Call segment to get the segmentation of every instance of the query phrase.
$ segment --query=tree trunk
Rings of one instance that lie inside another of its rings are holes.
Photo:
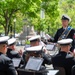
[[[5,36],[9,35],[8,34],[7,31],[7,27],[6,26],[4,27],[5,31]]]
[[[5,34],[7,37],[8,33],[8,22],[6,22],[5,30]]]

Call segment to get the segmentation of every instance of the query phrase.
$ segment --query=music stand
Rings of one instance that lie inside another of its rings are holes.
[[[42,63],[43,63],[43,58],[30,57],[25,67],[26,71],[27,70],[39,71],[40,68]]]
[[[46,44],[46,49],[48,50],[52,50],[50,51],[54,50],[55,46],[55,44],[48,44],[47,46]]]
[[[19,67],[21,60],[21,58],[14,58],[12,59],[14,67],[17,68]]]

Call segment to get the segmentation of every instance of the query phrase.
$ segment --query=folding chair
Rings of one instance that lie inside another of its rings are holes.
[[[55,75],[67,75],[65,73],[65,69],[62,67],[56,67],[58,66],[55,67],[53,68],[60,71]]]
[[[72,75],[75,75],[75,64],[72,68],[72,72],[71,70]]]
[[[34,72],[28,71],[23,70],[25,69],[17,69],[18,75],[35,75]]]
[[[40,71],[42,72],[38,71],[40,72],[28,70],[22,69],[17,69],[18,75],[46,75],[45,72],[44,72]]]

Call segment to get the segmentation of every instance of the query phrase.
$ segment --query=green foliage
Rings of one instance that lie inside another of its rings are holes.
[[[56,25],[55,24],[56,20],[59,15],[58,6],[58,0],[42,0],[41,7],[40,11],[42,9],[46,10],[45,11],[45,19],[40,19],[40,15],[39,18],[35,19],[36,21],[33,20],[33,24],[34,24],[36,30],[40,32],[41,31],[46,31],[44,32],[48,33],[53,36],[53,32],[54,34],[56,29],[57,29]],[[56,28],[54,28],[55,26]],[[51,30],[52,28],[52,32]]]
[[[36,1],[32,0],[0,0],[0,25],[4,25],[3,26],[5,30],[5,34],[8,35],[9,31],[9,27],[10,28],[12,24],[12,20],[13,20],[15,16],[16,18],[16,13],[19,11],[23,13],[24,14],[28,15],[32,17],[36,15],[35,13],[36,13],[39,3],[40,5],[41,0]]]
[[[20,33],[22,30],[24,23],[23,21],[24,17],[22,13],[21,12],[17,12],[16,15],[16,23],[15,30],[16,28],[16,33]],[[14,22],[12,22],[13,24],[14,26]]]
[[[47,33],[48,33],[53,36],[54,34],[52,33],[55,33],[57,28],[58,28],[56,23],[57,23],[59,24],[57,20],[58,16],[59,16],[58,3],[59,0],[0,0],[0,25],[1,25],[3,26],[5,30],[4,30],[6,35],[8,35],[9,31],[10,33],[13,32],[14,28],[14,24],[13,19],[16,18],[17,22],[16,20],[16,24],[15,28],[16,26],[16,31],[17,33],[23,30],[22,29],[22,28],[24,24],[23,20],[24,18],[28,19],[32,26],[33,24],[35,28],[35,29],[37,32],[44,31]],[[43,8],[45,11],[45,19],[41,19],[40,16],[40,12]]]
[[[0,26],[0,34],[3,33],[4,33],[3,28],[4,27]]]
[[[25,44],[29,45],[30,43],[30,41],[26,40]]]

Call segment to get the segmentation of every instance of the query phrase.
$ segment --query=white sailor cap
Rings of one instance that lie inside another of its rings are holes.
[[[63,45],[67,45],[71,44],[73,40],[71,39],[61,39],[63,40],[59,40],[58,43],[58,44]]]
[[[29,42],[36,41],[39,39],[40,41],[41,37],[40,35],[37,35],[32,37],[28,40],[31,41]]]
[[[16,40],[15,38],[10,38],[8,41],[8,45],[11,45],[15,44]]]
[[[35,46],[27,48],[26,49],[27,52],[37,52],[41,51],[43,47],[39,45],[40,46]]]
[[[9,38],[9,36],[2,36],[4,37],[0,37],[0,44],[7,44],[7,42]]]
[[[71,18],[67,15],[63,14],[62,16],[62,20],[69,20],[67,21],[71,22]]]

